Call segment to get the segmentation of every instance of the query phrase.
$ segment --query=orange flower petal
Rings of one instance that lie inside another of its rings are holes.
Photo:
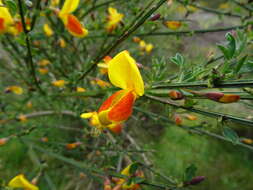
[[[108,117],[110,120],[118,122],[126,120],[132,113],[132,108],[135,101],[135,96],[133,92],[134,91],[129,91],[112,107],[108,114]]]
[[[103,102],[103,103],[100,107],[98,111],[98,113],[105,110],[109,109],[118,96],[123,93],[124,90],[121,90],[116,92]]]
[[[71,34],[78,37],[82,37],[86,36],[88,32],[86,31],[88,30],[84,29],[82,25],[79,21],[74,15],[70,14],[67,16],[67,20],[66,27]]]
[[[111,131],[116,134],[120,134],[122,130],[122,125],[121,124],[117,124],[117,125],[108,126],[108,127],[110,130]]]
[[[0,32],[4,30],[5,26],[4,28],[4,19],[2,18],[0,18]]]

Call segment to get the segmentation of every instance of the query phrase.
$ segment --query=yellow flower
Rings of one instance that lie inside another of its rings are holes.
[[[44,59],[38,62],[39,67],[40,66],[44,66],[42,67],[49,65],[50,63],[50,61],[46,59]]]
[[[48,69],[46,68],[39,68],[38,71],[43,75],[44,75],[48,73]]]
[[[62,38],[59,39],[59,44],[61,48],[65,48],[66,47],[66,43],[64,39]]]
[[[85,92],[86,90],[85,89],[81,87],[77,87],[76,90],[78,92]]]
[[[167,21],[163,23],[170,29],[175,30],[181,27],[182,23],[178,21]]]
[[[109,33],[116,29],[117,25],[121,22],[124,16],[123,14],[119,13],[118,12],[115,8],[109,7],[108,10],[108,15],[107,19],[108,21],[106,25],[106,29],[108,33],[109,31]]]
[[[3,0],[0,0],[0,34],[7,33],[7,32],[12,34],[16,34],[17,32],[14,26],[15,23],[9,11],[4,5],[2,1]]]
[[[148,54],[152,51],[154,47],[152,47],[154,46],[150,43],[146,45],[145,50]]]
[[[25,190],[39,190],[39,188],[28,181],[23,174],[21,174],[15,177],[9,182],[8,186],[12,188],[21,188]]]
[[[118,54],[112,59],[108,63],[108,74],[110,82],[115,86],[121,88],[122,90],[117,91],[104,101],[97,112],[82,113],[81,117],[85,119],[90,119],[90,124],[99,130],[107,128],[113,132],[117,133],[121,132],[122,127],[122,123],[130,117],[132,113],[132,108],[137,97],[144,95],[144,84],[142,78],[135,61],[130,55],[127,51],[123,51]]]
[[[110,87],[111,86],[110,83],[107,82],[97,78],[96,78],[92,80],[91,83],[92,84],[96,84],[100,86],[101,88]]]
[[[141,49],[145,49],[146,45],[146,42],[143,40],[142,39],[139,43],[139,45]]]
[[[31,109],[33,106],[31,101],[28,101],[26,105],[27,107],[27,108]]]
[[[19,86],[10,86],[6,88],[5,91],[6,92],[13,92],[15,94],[19,95],[23,94],[23,89]]]
[[[26,122],[27,121],[27,117],[24,115],[22,114],[18,116],[18,118],[20,122]]]
[[[55,80],[57,81],[53,81],[52,84],[54,86],[59,87],[63,87],[68,83],[64,80]]]
[[[133,182],[129,184],[125,182],[127,182],[126,179],[120,178],[115,182],[118,184],[122,184],[122,189],[135,190],[140,189],[140,185],[138,184],[136,184]],[[127,176],[131,177],[130,176],[132,175],[136,177],[139,177],[144,178],[144,176],[143,172],[138,170],[133,174],[130,173],[130,168],[131,168],[133,164],[131,164],[129,165],[121,171],[121,174]]]
[[[44,24],[43,28],[45,35],[49,37],[53,35],[55,33],[53,31],[48,24]]]
[[[71,13],[75,11],[77,9],[79,2],[79,0],[65,0],[65,1],[61,10],[59,11],[58,15],[59,17],[63,22],[65,26],[71,35],[82,38],[88,35],[88,30],[84,28],[78,19],[72,14]]]
[[[101,74],[106,74],[108,71],[108,63],[112,58],[110,56],[106,56],[103,58],[103,62],[102,63],[98,63],[97,66],[100,68],[99,71]]]
[[[56,7],[58,5],[59,5],[60,0],[51,0],[51,6]]]
[[[108,75],[111,83],[115,86],[125,90],[130,90],[134,92],[137,96],[142,96],[144,93],[144,83],[143,81],[135,60],[130,56],[129,52],[125,50],[116,55],[108,64]]]

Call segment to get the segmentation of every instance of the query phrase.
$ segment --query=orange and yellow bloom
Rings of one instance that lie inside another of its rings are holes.
[[[140,189],[140,184],[134,183],[133,181],[129,183],[127,179],[123,178],[117,178],[113,177],[112,180],[113,184],[114,182],[114,187],[112,187],[112,184],[109,178],[106,178],[104,182],[104,190],[112,190],[116,189],[118,190],[122,189],[131,190],[136,190]],[[130,172],[133,165],[134,164],[131,164],[129,165],[121,171],[121,175],[123,175],[127,177],[127,178],[131,177],[135,177],[144,178],[144,174],[141,170],[137,170],[132,173]]]
[[[33,184],[28,181],[23,174],[21,174],[15,177],[9,182],[8,186],[12,188],[21,188],[25,190],[39,190],[39,188]]]
[[[76,37],[82,38],[88,35],[88,30],[82,26],[82,25],[78,19],[78,18],[71,14],[73,12],[77,9],[79,2],[79,0],[65,0],[65,1],[61,10],[59,11],[58,15],[63,22],[66,28],[70,34]]]
[[[11,15],[9,11],[4,5],[2,1],[3,0],[0,0],[0,34],[7,33],[15,34],[15,30],[14,25],[15,24],[14,20]]]
[[[109,7],[108,10],[108,14],[106,28],[107,32],[111,33],[112,31],[116,29],[117,25],[121,22],[124,16],[124,15],[118,12],[115,8]]]
[[[165,23],[164,21],[165,27],[166,25],[169,29],[176,30],[182,26],[182,23],[178,21],[166,21]]]
[[[122,128],[122,123],[130,117],[132,113],[132,108],[136,99],[144,94],[144,84],[141,75],[134,59],[130,55],[127,51],[122,51],[109,61],[108,66],[108,76],[110,81],[113,85],[122,89],[116,92],[103,102],[98,111],[99,112],[94,112],[84,113],[80,116],[85,119],[90,118],[90,124],[98,129],[102,130],[107,128],[116,133],[120,132]]]

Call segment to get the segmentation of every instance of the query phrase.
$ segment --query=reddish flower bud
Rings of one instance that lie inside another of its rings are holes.
[[[240,98],[240,96],[238,95],[230,94],[226,94],[219,92],[208,92],[210,93],[205,93],[204,96],[205,96],[209,99],[222,103],[228,103],[237,102]]]
[[[159,14],[154,14],[156,15],[152,15],[150,19],[150,21],[155,21],[159,19],[160,19],[161,15]]]
[[[196,185],[203,181],[204,179],[205,181],[205,176],[196,176],[198,177],[194,177],[191,181],[185,183],[188,185]]]
[[[169,97],[173,100],[180,100],[184,98],[183,94],[177,91],[173,90],[169,92]]]
[[[176,114],[174,116],[174,120],[176,124],[177,125],[181,125],[182,123],[182,117],[181,119],[180,115]]]

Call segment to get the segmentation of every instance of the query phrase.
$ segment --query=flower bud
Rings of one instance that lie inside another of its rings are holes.
[[[161,15],[158,13],[159,14],[152,15],[150,19],[150,21],[155,21],[159,19],[160,19]]]
[[[196,185],[200,183],[204,180],[205,180],[205,176],[198,176],[196,177],[195,177],[190,181],[184,183],[185,186],[192,185]]]
[[[180,100],[184,98],[183,94],[175,90],[173,90],[169,92],[169,97],[173,100]]]
[[[246,144],[253,144],[253,140],[248,138],[244,138],[243,140],[242,138],[242,142]]]
[[[176,124],[177,125],[181,125],[182,123],[182,117],[181,119],[180,115],[176,114],[174,114],[174,120]]]
[[[0,146],[5,145],[9,140],[9,138],[0,138]]]
[[[224,103],[228,103],[237,102],[240,98],[240,96],[238,95],[230,94],[226,94],[219,92],[208,92],[210,93],[205,93],[204,96],[205,96],[209,99],[213,100],[217,102]]]

